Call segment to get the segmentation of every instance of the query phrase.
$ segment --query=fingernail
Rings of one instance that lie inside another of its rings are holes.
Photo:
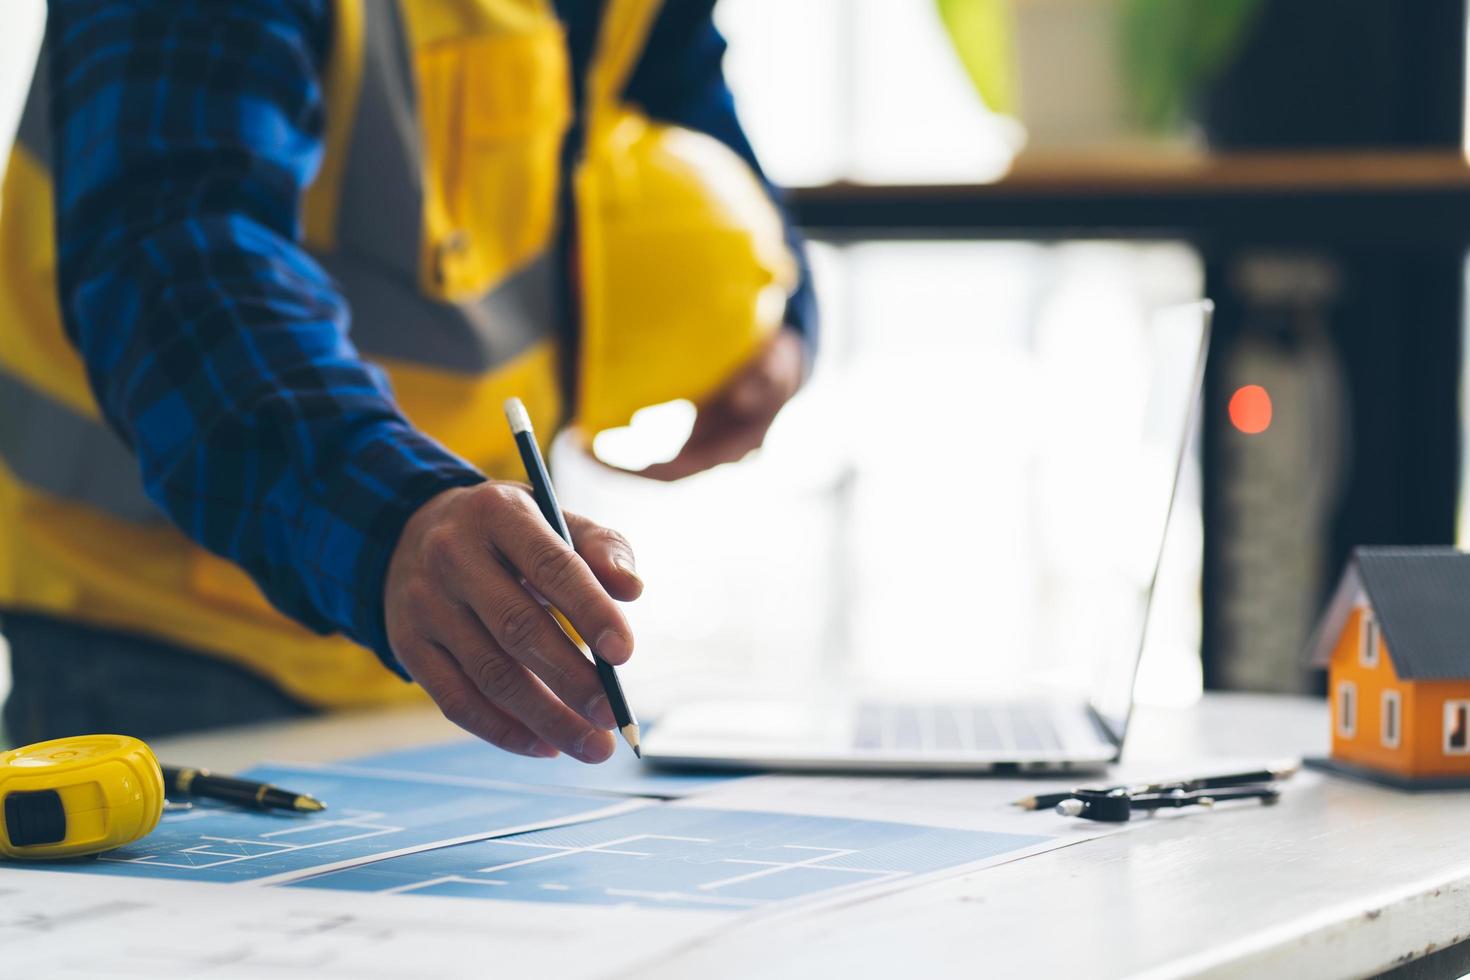
[[[636,570],[632,556],[628,554],[620,552],[614,556],[613,561],[616,568],[623,573],[641,583],[641,579]]]
[[[627,660],[631,656],[632,648],[631,640],[622,633],[612,628],[608,628],[601,633],[596,642],[595,649],[597,653],[610,662],[621,663]]]
[[[603,750],[607,748],[606,743],[589,747],[589,741],[605,733],[589,730],[576,743],[573,748],[573,754],[582,761],[594,763],[604,761],[612,753]],[[599,738],[599,742],[604,741]]]
[[[586,713],[590,720],[608,730],[616,727],[616,721],[607,698],[605,694],[598,694],[588,704]]]

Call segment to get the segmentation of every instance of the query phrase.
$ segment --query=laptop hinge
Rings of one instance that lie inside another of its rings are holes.
[[[1092,703],[1086,705],[1088,717],[1104,741],[1112,745],[1120,757],[1123,747],[1122,739],[1114,733]]]

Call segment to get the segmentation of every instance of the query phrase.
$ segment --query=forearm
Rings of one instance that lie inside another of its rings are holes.
[[[203,217],[158,229],[106,269],[91,270],[69,303],[105,414],[136,450],[146,492],[192,540],[242,566],[276,607],[318,632],[340,631],[387,656],[381,621],[381,583],[397,532],[421,503],[447,487],[479,482],[480,475],[413,429],[396,409],[383,373],[360,359],[346,337],[346,310],[336,293],[290,245],[263,233],[225,234],[222,219]],[[129,337],[104,359],[103,323],[107,333]],[[229,275],[206,276],[202,270],[227,268]]]

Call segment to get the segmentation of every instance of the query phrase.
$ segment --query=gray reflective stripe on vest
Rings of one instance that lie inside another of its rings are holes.
[[[557,289],[551,257],[545,254],[506,280],[476,303],[462,306],[430,302],[400,277],[377,270],[341,251],[318,258],[348,299],[352,314],[351,338],[362,354],[408,361],[458,373],[479,374],[503,364],[551,334]]]
[[[556,335],[557,279],[549,250],[470,304],[440,303],[421,294],[419,283],[423,192],[425,167],[407,33],[396,2],[364,2],[363,71],[338,204],[335,250],[316,257],[337,281],[352,310],[351,338],[361,353],[417,363],[454,373],[477,374],[502,366],[538,342]]]
[[[72,503],[82,504],[134,523],[163,522],[163,514],[143,492],[138,462],[119,437],[103,424],[76,413],[7,372],[0,369],[0,456],[21,482],[36,490]]]
[[[364,3],[363,60],[360,89],[346,157],[336,221],[336,248],[373,277],[396,277],[417,296],[422,216],[423,164],[412,71],[408,62],[406,31],[401,22],[397,1],[368,0]]]
[[[36,491],[75,504],[81,504],[132,523],[159,523],[165,520],[161,510],[143,492],[138,462],[119,437],[104,424],[77,413],[8,372],[0,368],[0,458],[19,480]],[[49,82],[47,53],[44,44],[39,54],[31,87],[16,134],[16,141],[43,166],[49,167],[52,143],[47,111]]]

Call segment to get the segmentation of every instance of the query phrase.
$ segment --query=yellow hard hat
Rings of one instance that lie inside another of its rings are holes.
[[[589,136],[585,158],[576,175],[583,314],[576,422],[587,439],[606,429],[628,424],[635,411],[679,398],[700,402],[721,387],[780,327],[786,300],[797,279],[797,265],[785,241],[782,217],[752,169],[728,146],[700,132],[653,122],[633,107],[619,106],[605,114]]]

